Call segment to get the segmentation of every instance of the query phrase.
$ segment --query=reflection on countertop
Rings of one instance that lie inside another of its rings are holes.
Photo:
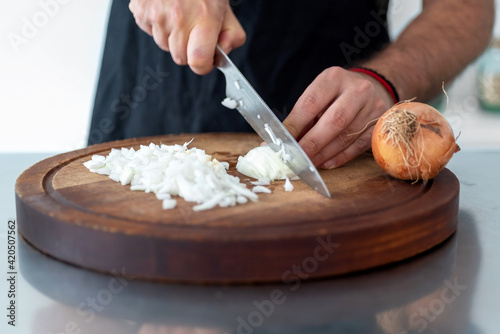
[[[40,333],[58,333],[66,329],[74,330],[81,329],[83,333],[138,333],[142,334],[187,333],[211,334],[240,333],[382,333],[391,334],[414,333],[478,333],[470,324],[470,311],[481,254],[470,249],[479,250],[477,234],[473,214],[460,210],[458,232],[442,244],[420,256],[389,266],[356,274],[329,279],[289,284],[220,286],[178,285],[143,282],[128,276],[125,268],[116,268],[114,276],[88,271],[60,262],[42,254],[22,239],[19,244],[21,272],[26,281],[39,291],[57,302],[47,308],[40,310],[33,320],[32,326]],[[462,225],[467,225],[466,234],[460,229]]]

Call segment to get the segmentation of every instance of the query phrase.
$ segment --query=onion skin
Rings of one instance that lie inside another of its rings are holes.
[[[443,169],[454,154],[461,149],[456,143],[452,128],[443,115],[434,108],[426,104],[417,102],[403,102],[395,105],[384,113],[376,123],[372,136],[372,150],[374,158],[380,167],[390,175],[398,179],[415,181],[422,180],[426,182],[434,177]],[[407,118],[408,115],[412,117],[413,122],[390,128],[390,124],[394,124],[397,117]],[[395,137],[393,129],[397,128]],[[403,140],[397,138],[407,138]]]

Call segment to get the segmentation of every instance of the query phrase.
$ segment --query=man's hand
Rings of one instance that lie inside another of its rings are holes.
[[[339,167],[370,148],[371,144],[371,136],[376,119],[392,106],[394,102],[391,96],[380,83],[368,75],[348,71],[338,67],[331,67],[322,72],[305,91],[299,99],[288,117],[282,123],[299,142],[304,151],[311,159],[314,165],[323,168],[330,168]]]
[[[157,45],[163,50],[171,53],[172,59],[179,65],[189,65],[194,72],[201,75],[209,73],[212,69],[216,44],[219,43],[223,50],[227,53],[243,44],[246,38],[244,31],[231,9],[228,0],[131,0],[129,7],[135,18],[136,22],[141,29],[153,37]]]
[[[359,64],[382,74],[395,85],[401,100],[416,98],[423,103],[441,91],[443,82],[448,83],[485,49],[490,39],[494,20],[494,0],[423,0],[423,10],[405,29],[395,41],[372,58]],[[366,125],[374,125],[376,119],[394,103],[389,94],[382,85],[366,74],[353,73],[333,66],[320,74],[301,96],[284,124],[316,165],[325,168],[339,167],[370,147],[373,128],[369,128],[358,134]]]

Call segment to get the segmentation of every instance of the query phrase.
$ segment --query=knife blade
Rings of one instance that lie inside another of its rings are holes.
[[[320,194],[330,198],[330,193],[319,173],[308,157],[297,142],[250,84],[231,60],[224,52],[218,44],[215,55],[215,66],[224,74],[226,81],[226,96],[237,103],[236,108],[256,132],[273,150],[277,152],[281,151],[284,162],[295,174],[309,186]]]

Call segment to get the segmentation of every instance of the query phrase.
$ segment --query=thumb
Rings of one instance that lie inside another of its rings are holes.
[[[246,34],[243,28],[234,14],[232,10],[229,5],[225,13],[224,19],[222,23],[221,32],[219,36],[218,42],[219,44],[226,54],[239,47],[244,44],[246,38]]]

